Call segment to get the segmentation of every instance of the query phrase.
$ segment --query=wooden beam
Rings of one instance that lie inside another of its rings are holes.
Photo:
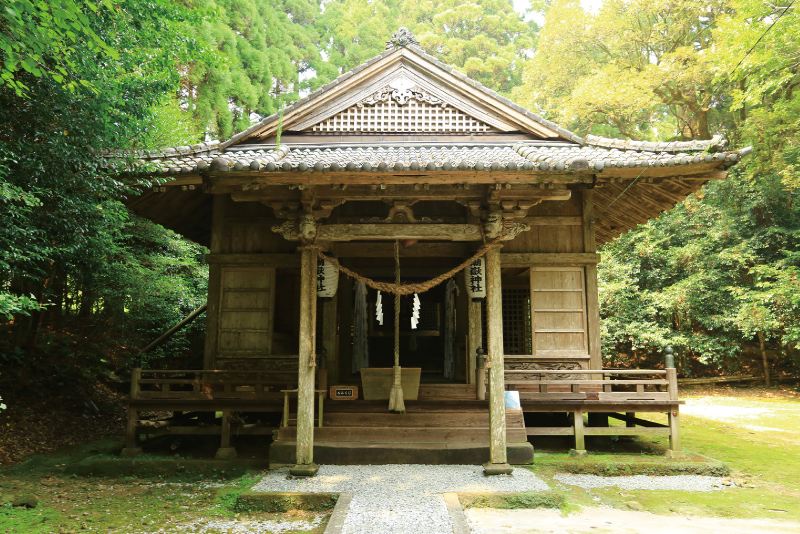
[[[281,268],[298,268],[300,265],[300,257],[296,254],[208,254],[206,257],[206,262],[211,265],[244,265]]]
[[[525,267],[533,265],[545,265],[549,264],[566,265],[581,265],[596,264],[601,261],[601,255],[596,253],[506,253],[500,255],[502,267]]]
[[[417,239],[451,241],[482,241],[483,237],[480,226],[476,224],[358,224],[320,225],[316,238],[323,241],[389,240],[404,239]]]
[[[583,224],[581,217],[526,217],[518,219],[513,219],[516,221],[525,222],[533,226],[579,226]]]
[[[350,185],[402,185],[411,183],[431,186],[439,184],[493,184],[527,185],[542,185],[543,189],[560,184],[594,184],[594,174],[589,172],[563,173],[492,171],[457,171],[381,171],[351,172],[302,172],[280,171],[259,173],[254,171],[244,172],[216,172],[207,174],[212,186],[238,185],[244,182],[255,184],[274,185],[298,185],[309,186],[339,184]]]
[[[514,183],[502,184],[499,190],[496,184],[469,184],[462,182],[443,184],[420,183],[412,184],[405,182],[398,184],[387,183],[373,175],[373,182],[366,184],[343,184],[333,181],[313,186],[316,199],[334,200],[361,201],[412,199],[419,201],[434,200],[474,200],[483,201],[490,191],[501,200],[568,200],[573,192],[565,186],[556,184],[551,188],[542,183]],[[215,178],[215,183],[221,187],[232,186],[243,188],[230,193],[235,201],[254,201],[269,200],[300,201],[300,192],[296,189],[291,189],[286,185],[265,183],[257,177],[246,180],[244,176],[233,179],[221,176]]]
[[[468,344],[467,348],[468,352],[468,364],[467,375],[469,384],[476,384],[476,363],[477,349],[483,346],[482,333],[482,309],[481,302],[469,300],[468,309]],[[482,385],[484,389],[485,396],[485,385]]]
[[[400,257],[447,257],[466,258],[472,254],[472,249],[468,243],[460,243],[447,242],[443,243],[417,243],[410,247],[400,249]],[[332,245],[332,252],[334,256],[355,258],[364,257],[383,257],[390,258],[394,257],[394,245],[390,243],[355,243],[339,242]]]
[[[587,330],[588,350],[590,357],[590,369],[602,369],[601,352],[600,318],[597,271],[597,264],[587,264],[585,268],[585,286],[587,317]],[[596,253],[594,205],[594,190],[584,190],[582,195],[583,243],[585,253]]]

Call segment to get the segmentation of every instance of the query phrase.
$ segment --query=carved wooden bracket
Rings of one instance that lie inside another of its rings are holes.
[[[500,241],[512,240],[521,233],[530,230],[530,224],[523,222],[517,222],[505,219],[502,211],[493,211],[490,212],[484,225],[484,230],[487,238],[494,239],[500,236]]]
[[[498,200],[493,203],[493,207],[502,213],[503,219],[515,219],[527,217],[529,209],[541,203],[544,199],[540,198],[538,199],[532,199],[516,200],[512,199],[506,200]],[[466,206],[470,211],[471,215],[481,218],[487,218],[491,210],[483,208],[484,204],[482,201],[470,201],[458,202]]]
[[[393,205],[387,217],[383,219],[376,217],[368,219],[362,219],[361,222],[368,223],[394,223],[398,224],[413,223],[427,223],[442,222],[442,219],[432,219],[428,217],[416,218],[411,206],[419,201],[412,199],[396,199],[398,200],[383,199],[385,203]]]
[[[529,223],[521,222],[516,222],[509,220],[503,220],[503,226],[502,237],[499,239],[502,241],[507,241],[513,239],[523,232],[528,231],[532,228]]]
[[[261,202],[271,208],[272,208],[274,213],[277,218],[295,220],[299,217],[301,203],[299,202],[272,201],[266,200]]]
[[[274,232],[282,235],[285,240],[299,241],[301,237],[308,241],[313,241],[316,237],[318,227],[311,214],[302,214],[296,219],[291,219],[279,225],[273,225],[271,229]]]
[[[304,211],[301,207],[301,202],[288,201],[272,201],[266,200],[261,202],[272,208],[276,217],[280,219],[284,219],[297,220]],[[320,199],[311,205],[310,212],[316,221],[330,217],[333,209],[345,203],[345,199]]]

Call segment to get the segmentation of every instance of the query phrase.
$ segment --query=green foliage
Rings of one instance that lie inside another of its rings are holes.
[[[515,97],[531,109],[546,109],[549,118],[580,131],[589,131],[595,134],[639,138],[693,138],[710,139],[721,102],[719,92],[714,91],[715,73],[712,32],[718,18],[730,9],[728,0],[699,3],[691,0],[670,0],[655,3],[645,0],[606,0],[597,14],[585,13],[576,0],[556,0],[549,8],[536,53],[524,68],[523,85],[515,90]]]
[[[189,5],[198,12],[213,14],[189,29],[199,40],[208,43],[215,52],[214,58],[193,58],[185,63],[181,97],[199,124],[210,131],[211,135],[223,139],[250,126],[252,113],[259,117],[267,116],[277,112],[281,102],[298,100],[300,91],[310,87],[309,81],[301,81],[301,75],[312,70],[325,71],[326,67],[320,56],[313,24],[320,8],[309,0],[190,0]]]
[[[182,143],[199,137],[199,133],[174,128],[182,120],[160,112],[169,95],[177,92],[180,74],[175,65],[208,57],[202,42],[182,30],[202,19],[186,7],[163,0],[121,0],[110,8],[81,7],[88,11],[66,30],[58,22],[71,12],[67,4],[65,14],[53,14],[62,3],[39,3],[12,22],[0,22],[0,39],[15,39],[28,25],[49,19],[66,33],[43,31],[28,35],[23,48],[1,48],[6,83],[0,85],[0,257],[0,313],[10,320],[2,333],[0,348],[5,354],[23,354],[21,359],[4,358],[4,365],[18,366],[23,379],[31,368],[62,382],[72,367],[87,373],[107,374],[169,323],[175,322],[204,299],[205,272],[196,267],[201,250],[192,244],[176,251],[163,243],[176,237],[152,226],[149,250],[134,244],[128,232],[140,225],[117,199],[136,190],[135,185],[108,168],[102,154],[109,150],[140,148],[167,140]],[[13,61],[22,54],[39,54],[48,71],[14,70]],[[192,263],[191,272],[175,274],[185,268],[180,262]],[[164,129],[177,130],[165,138]],[[185,346],[187,341],[175,340],[176,346]]]
[[[534,22],[528,23],[513,9],[513,3],[507,0],[478,0],[466,2],[462,0],[433,1],[429,0],[413,0],[403,3],[402,16],[409,19],[408,27],[412,28],[423,47],[443,62],[460,70],[465,74],[499,93],[508,94],[522,82],[522,62],[533,50],[537,28]]]
[[[550,5],[535,56],[526,64],[523,85],[513,92],[525,106],[548,109],[548,116],[582,133],[652,139],[707,138],[725,128],[734,147],[753,145],[756,151],[732,171],[727,181],[709,183],[703,191],[660,217],[605,245],[600,271],[603,353],[608,365],[654,366],[662,362],[665,347],[673,344],[686,373],[705,369],[739,370],[742,350],[762,335],[785,354],[795,353],[800,342],[797,276],[800,217],[795,199],[800,173],[800,101],[795,90],[800,81],[795,44],[800,37],[800,23],[793,9],[749,0],[721,0],[709,3],[674,0],[658,3],[630,0],[605,1],[597,14],[585,13],[575,0],[562,0]]]
[[[384,51],[386,40],[403,25],[412,31],[424,50],[490,88],[505,94],[521,83],[522,61],[533,49],[537,28],[535,24],[526,22],[514,10],[511,2],[504,0],[447,1],[413,0],[402,2],[394,0],[377,0],[370,2],[359,0],[339,0],[325,3],[325,10],[317,24],[322,47],[335,69],[318,72],[321,80],[327,81],[337,74],[352,69]]]
[[[84,51],[105,56],[112,60],[120,60],[120,53],[96,33],[97,20],[107,15],[115,8],[110,0],[103,0],[98,4],[68,0],[50,0],[46,2],[36,2],[29,0],[8,0],[0,14],[0,49],[4,58],[0,69],[0,79],[20,96],[29,89],[20,73],[24,72],[38,78],[45,76],[71,90],[75,90],[80,85],[90,87],[92,82],[77,74],[80,70],[78,52]]]

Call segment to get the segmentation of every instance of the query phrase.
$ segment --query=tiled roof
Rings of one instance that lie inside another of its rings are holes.
[[[598,172],[608,168],[636,168],[676,166],[718,161],[730,166],[752,150],[709,152],[707,148],[724,146],[721,139],[709,141],[662,143],[635,142],[600,138],[587,138],[587,144],[529,142],[482,144],[399,144],[287,146],[282,144],[279,149],[271,148],[190,151],[190,147],[181,147],[144,155],[139,163],[148,164],[147,171],[164,174],[237,171],[272,172],[334,172],[467,171],[565,171],[592,170]]]

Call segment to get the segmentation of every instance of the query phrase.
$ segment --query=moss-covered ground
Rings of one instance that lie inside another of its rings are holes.
[[[209,534],[247,531],[251,532],[316,533],[323,532],[333,505],[326,503],[308,506],[303,500],[289,499],[279,500],[286,506],[256,506],[240,500],[239,496],[247,492],[259,478],[259,471],[243,474],[237,471],[198,475],[188,473],[170,476],[124,477],[82,477],[74,474],[74,465],[87,456],[103,456],[119,446],[119,442],[110,440],[66,449],[54,454],[29,457],[26,463],[4,468],[0,473],[0,533],[66,533],[75,532],[134,533],[168,533],[191,532]],[[18,499],[29,499],[32,494],[39,503],[33,508],[11,505]]]

